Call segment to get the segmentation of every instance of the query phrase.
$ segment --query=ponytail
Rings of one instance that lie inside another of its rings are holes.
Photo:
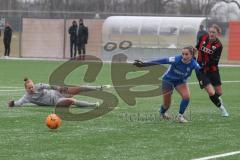
[[[26,76],[24,79],[24,84],[25,88],[26,86],[29,82],[32,82],[32,80],[27,78]]]
[[[26,76],[24,79],[25,84],[28,80],[28,78]]]

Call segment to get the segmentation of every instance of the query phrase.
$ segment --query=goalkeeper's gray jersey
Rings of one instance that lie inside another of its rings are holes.
[[[35,91],[34,93],[30,93],[26,92],[24,96],[14,103],[15,106],[21,106],[26,103],[32,103],[37,105],[46,106],[56,105],[59,99],[64,97],[59,91],[51,89],[51,87],[47,84],[39,83],[34,85]]]

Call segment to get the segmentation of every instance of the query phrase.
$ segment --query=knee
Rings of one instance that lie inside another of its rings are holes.
[[[205,88],[206,92],[210,95],[208,96],[213,96],[215,93],[215,91],[212,85],[207,85]]]
[[[183,94],[182,97],[182,99],[189,101],[190,99],[190,95],[188,94]]]
[[[211,96],[215,95],[215,92],[208,92],[209,96]]]

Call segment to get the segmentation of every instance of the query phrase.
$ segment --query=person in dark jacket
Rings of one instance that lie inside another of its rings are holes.
[[[201,36],[202,37],[204,35],[208,35],[208,32],[204,29],[204,25],[201,24],[199,28],[199,30],[197,34],[197,44]]]
[[[88,40],[88,28],[84,25],[83,20],[84,19],[80,19],[79,21],[78,36],[78,53],[80,57],[78,58],[83,59],[85,58],[86,51],[85,46],[87,44]]]
[[[71,59],[75,59],[76,58],[77,42],[77,26],[78,28],[77,23],[78,22],[74,21],[72,22],[72,26],[70,26],[68,31],[70,35],[70,55]],[[73,52],[73,48],[74,50],[74,55]]]
[[[4,56],[7,57],[10,55],[10,49],[12,34],[12,29],[9,24],[10,23],[6,23],[6,25],[4,29],[4,35],[3,40],[5,48],[5,51]]]

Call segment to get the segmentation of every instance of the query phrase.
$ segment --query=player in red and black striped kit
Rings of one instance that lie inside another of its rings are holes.
[[[217,36],[221,34],[221,30],[220,27],[216,25],[212,25],[209,29],[209,33],[200,37],[196,46],[198,50],[198,56],[197,61],[201,67],[201,72],[204,73],[205,77],[204,79],[200,79],[198,73],[197,76],[199,81],[200,87],[205,89],[208,93],[211,100],[220,110],[222,114],[222,116],[227,117],[228,115],[227,111],[226,110],[220,97],[222,94],[221,80],[219,72],[218,64],[220,59],[223,47]]]

